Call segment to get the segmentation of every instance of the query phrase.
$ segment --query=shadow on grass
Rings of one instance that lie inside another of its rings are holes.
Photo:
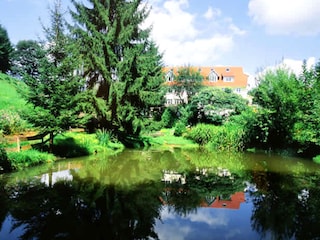
[[[76,142],[74,138],[70,137],[66,137],[68,138],[60,139],[56,139],[53,146],[53,151],[52,153],[57,156],[69,158],[74,157],[86,156],[90,155],[90,153],[88,149],[84,146]]]

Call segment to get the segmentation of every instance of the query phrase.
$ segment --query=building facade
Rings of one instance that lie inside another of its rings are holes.
[[[198,71],[202,78],[202,85],[208,87],[213,87],[223,89],[229,89],[245,98],[247,97],[248,75],[244,73],[242,67],[230,66],[220,66],[216,67],[190,67],[194,71]],[[166,106],[177,105],[183,102],[186,103],[188,102],[187,95],[186,93],[181,93],[178,95],[173,91],[169,89],[165,95],[166,101]],[[163,71],[165,75],[165,84],[169,86],[175,83],[174,82],[175,78],[178,74],[179,69],[184,67],[164,67]]]

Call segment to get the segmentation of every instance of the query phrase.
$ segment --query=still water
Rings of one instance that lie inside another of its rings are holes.
[[[167,240],[198,239],[320,239],[320,167],[310,161],[294,158],[254,153],[238,154],[212,153],[201,150],[190,151],[175,149],[169,151],[127,150],[115,156],[97,155],[85,158],[60,161],[51,165],[46,165],[11,174],[0,176],[0,239],[76,239],[162,239]]]

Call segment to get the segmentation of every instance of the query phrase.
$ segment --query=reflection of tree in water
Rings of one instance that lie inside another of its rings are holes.
[[[260,233],[263,237],[275,239],[317,239],[320,235],[320,231],[319,227],[320,223],[320,191],[319,187],[320,177],[319,175],[306,175],[303,179],[300,175],[298,178],[288,174],[270,173],[265,173],[264,177],[267,182],[264,186],[269,186],[263,190],[265,191],[255,193],[253,200],[254,206],[251,219],[253,229]]]
[[[88,180],[82,180],[75,177],[73,181],[60,181],[56,183],[50,188],[44,184],[38,183],[20,185],[19,189],[13,189],[12,194],[12,201],[11,208],[12,214],[16,221],[15,227],[22,225],[26,225],[26,231],[22,234],[22,239],[31,239],[35,238],[40,239],[146,239],[149,237],[158,238],[154,230],[155,219],[159,218],[161,207],[160,200],[156,201],[159,194],[158,188],[153,184],[147,183],[128,189],[122,189],[112,185],[106,186],[99,183]],[[18,194],[13,193],[16,190],[20,190]]]
[[[8,207],[8,196],[5,190],[6,181],[0,176],[0,232],[2,228],[2,225],[7,215],[9,210]]]
[[[193,171],[190,171],[181,176],[185,177],[185,180],[181,181],[168,181],[164,182],[164,190],[160,199],[164,204],[168,206],[169,211],[173,211],[182,216],[195,212],[198,207],[205,205],[202,203],[207,202],[209,206],[216,198],[220,198],[229,199],[234,193],[243,191],[245,179],[235,174],[230,173],[225,169],[204,168]]]

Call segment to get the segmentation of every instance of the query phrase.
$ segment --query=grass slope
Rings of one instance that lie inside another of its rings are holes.
[[[26,93],[28,91],[27,86],[23,82],[2,73],[0,73],[0,110],[16,111],[18,112],[24,109],[28,108],[28,107],[25,100],[23,99],[22,94]]]

